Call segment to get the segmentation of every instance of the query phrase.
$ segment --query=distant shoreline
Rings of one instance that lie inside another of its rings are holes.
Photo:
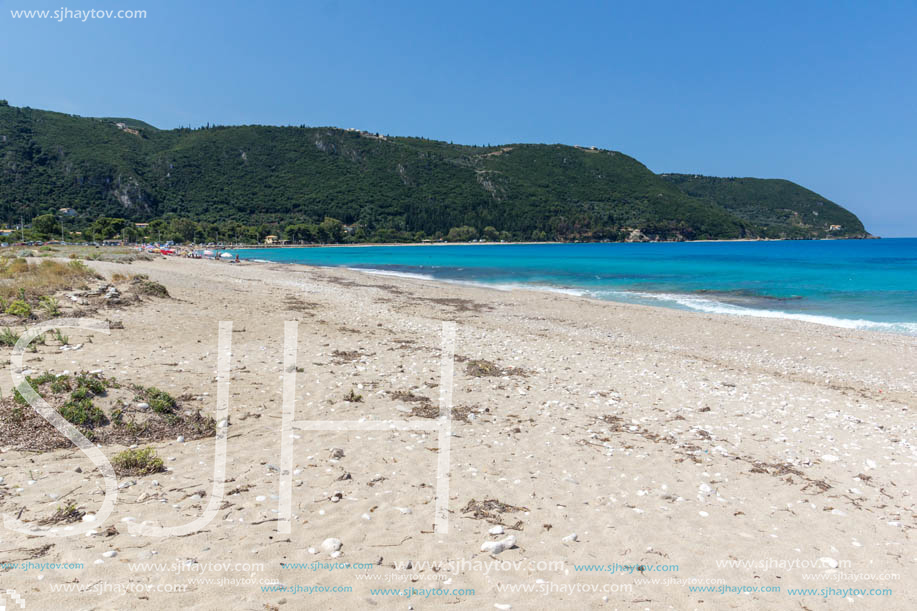
[[[862,238],[841,237],[837,238],[809,238],[801,239],[767,238],[713,239],[676,241],[672,240],[649,241],[597,242],[531,241],[509,242],[420,242],[396,243],[323,244],[248,245],[224,248],[230,250],[309,248],[403,246],[419,247],[424,246],[469,246],[494,245],[499,246],[522,245],[554,245],[577,244],[664,244],[695,243],[726,243],[749,242],[794,242],[817,241],[847,241],[881,239],[885,238],[870,235]]]
[[[831,326],[880,330],[917,335],[917,311],[905,300],[888,295],[888,286],[917,291],[912,274],[902,267],[879,270],[869,257],[913,252],[913,240],[862,242],[814,240],[769,240],[775,244],[756,246],[730,240],[722,244],[635,247],[593,246],[571,247],[565,243],[542,247],[499,250],[484,243],[453,243],[463,248],[436,250],[397,247],[309,250],[305,247],[285,256],[284,250],[240,250],[237,255],[247,261],[287,265],[304,264],[322,267],[347,267],[374,274],[397,275],[458,284],[472,284],[509,289],[520,288],[595,295],[604,300],[631,302],[704,313],[805,320]],[[866,272],[875,279],[861,286],[857,299],[845,297],[849,284],[845,271],[832,269],[849,253],[853,272]],[[813,275],[820,277],[818,287],[810,287],[805,279]],[[887,274],[880,282],[875,274]]]

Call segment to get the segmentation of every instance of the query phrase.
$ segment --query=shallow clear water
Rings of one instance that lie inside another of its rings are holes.
[[[758,242],[566,244],[515,245],[511,244],[297,248],[239,250],[240,258],[354,268],[379,273],[411,274],[442,280],[479,283],[504,287],[525,287],[568,291],[599,298],[667,306],[716,313],[799,319],[850,328],[863,328],[917,334],[917,238],[902,239]]]

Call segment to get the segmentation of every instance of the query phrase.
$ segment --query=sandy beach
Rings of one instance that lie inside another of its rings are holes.
[[[25,367],[32,372],[97,371],[124,384],[152,385],[180,399],[180,409],[216,414],[219,322],[232,321],[226,432],[226,484],[214,518],[195,532],[166,538],[131,534],[130,523],[166,527],[186,524],[203,515],[214,494],[215,438],[151,442],[167,471],[121,479],[112,515],[92,522],[105,496],[103,477],[82,451],[71,447],[40,453],[0,446],[0,513],[24,521],[34,533],[0,532],[0,589],[15,589],[30,609],[765,609],[915,609],[915,501],[914,399],[917,388],[917,338],[790,321],[707,315],[524,290],[505,291],[307,266],[157,258],[125,264],[89,262],[109,283],[113,274],[146,274],[171,294],[99,309],[92,317],[117,323],[108,335],[69,329],[69,350],[46,345],[24,355]],[[415,430],[293,430],[288,437],[293,459],[288,472],[283,457],[284,330],[286,321],[299,321],[294,390],[296,421],[415,422]],[[453,406],[448,458],[448,532],[434,528],[442,438],[437,428],[444,322],[455,322]],[[77,523],[41,524],[66,502],[86,514]],[[291,482],[290,532],[280,532],[285,481]],[[109,458],[127,446],[105,443],[100,448]],[[890,590],[883,594],[852,594],[848,588]],[[8,373],[0,385],[7,399],[14,385]],[[86,526],[88,534],[46,537]]]

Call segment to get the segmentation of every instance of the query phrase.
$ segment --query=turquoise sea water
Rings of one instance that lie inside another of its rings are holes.
[[[597,298],[666,306],[712,313],[797,319],[849,328],[863,328],[917,335],[917,238],[884,240],[674,243],[555,244],[522,245],[506,244],[297,248],[238,250],[240,258],[330,266],[343,266],[373,273],[417,275],[433,279],[494,285],[499,288],[534,288],[569,292]]]

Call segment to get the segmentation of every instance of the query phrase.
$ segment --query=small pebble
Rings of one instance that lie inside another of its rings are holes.
[[[327,553],[331,554],[340,550],[343,544],[341,540],[336,538],[328,538],[323,541],[321,545],[321,549]]]
[[[515,547],[516,539],[514,535],[508,535],[505,539],[498,541],[488,541],[481,545],[481,552],[487,552],[494,555],[501,553],[506,550]]]

